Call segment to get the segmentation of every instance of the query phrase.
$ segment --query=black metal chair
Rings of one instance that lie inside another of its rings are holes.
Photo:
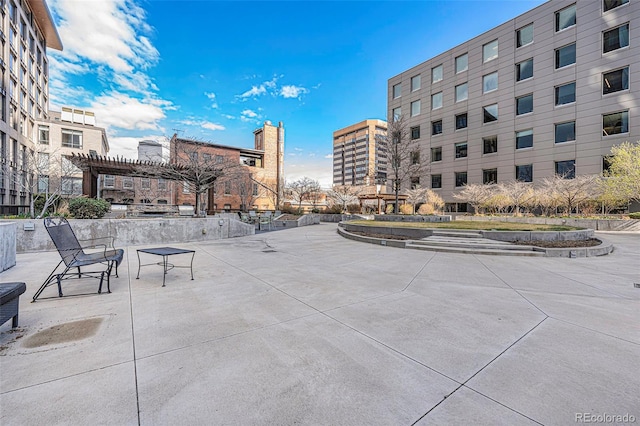
[[[44,225],[62,259],[34,295],[32,302],[36,301],[45,288],[56,283],[58,288],[58,296],[62,298],[62,281],[70,279],[95,278],[100,280],[98,293],[102,293],[102,286],[106,276],[107,290],[110,294],[110,275],[115,265],[115,276],[118,276],[117,267],[123,261],[124,249],[113,249],[113,238],[109,237],[93,239],[94,244],[82,246],[76,236],[67,220],[62,217],[44,218]],[[104,269],[87,271],[83,271],[80,269],[92,265],[104,265]],[[96,240],[111,239],[111,244],[95,244]],[[58,269],[64,262],[64,269],[57,274]],[[98,249],[88,254],[84,249]],[[77,272],[71,269],[77,267]]]

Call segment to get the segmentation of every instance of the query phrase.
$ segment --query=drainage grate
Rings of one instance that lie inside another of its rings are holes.
[[[636,288],[640,288],[640,283],[634,283],[634,287]]]
[[[272,249],[269,249],[261,251],[265,253],[270,253],[277,252],[276,250]]]

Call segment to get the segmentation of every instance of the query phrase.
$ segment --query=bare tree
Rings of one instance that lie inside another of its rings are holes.
[[[388,125],[387,136],[385,142],[387,153],[387,180],[391,182],[392,189],[395,195],[395,202],[394,213],[398,214],[399,194],[406,185],[409,180],[414,177],[420,177],[424,172],[427,158],[421,154],[420,146],[417,141],[410,138],[409,132],[404,116],[394,117]]]
[[[221,176],[234,176],[242,165],[229,159],[225,156],[213,156],[202,153],[198,146],[204,142],[176,139],[172,144],[171,162],[169,166],[159,167],[158,171],[163,177],[167,177],[173,180],[182,181],[184,185],[187,185],[195,192],[196,200],[195,210],[197,215],[201,215],[204,195],[216,182]]]
[[[494,191],[494,185],[467,184],[461,190],[452,196],[456,199],[469,203],[477,214],[481,208],[492,196]]]
[[[557,198],[559,202],[559,206],[563,208],[569,216],[572,214],[573,210],[578,208],[581,204],[597,198],[599,181],[601,177],[597,175],[587,175],[577,176],[571,180],[558,175],[554,176],[543,179],[541,185],[545,192],[554,194]]]
[[[520,213],[521,207],[530,205],[530,201],[535,198],[535,192],[533,189],[531,184],[516,180],[498,183],[497,186],[498,191],[505,195],[509,200],[513,208],[514,213],[517,217]]]
[[[298,211],[300,212],[303,201],[311,200],[312,194],[321,191],[318,181],[317,181],[305,176],[293,182],[287,184],[286,187],[291,194],[292,195],[292,199],[298,203]]]
[[[411,214],[415,214],[416,208],[416,204],[425,202],[428,196],[428,189],[424,188],[417,184],[414,188],[405,191],[407,198],[407,202],[412,205],[412,210]]]
[[[354,204],[359,202],[358,196],[362,193],[362,188],[359,187],[346,185],[347,186],[335,186],[327,192],[327,196],[328,200],[334,204],[340,205],[343,213],[347,211],[347,206],[350,204]]]
[[[257,184],[253,178],[252,174],[249,170],[242,168],[238,168],[231,178],[232,185],[234,186],[240,198],[241,206],[244,211],[251,209],[259,194],[258,191]]]

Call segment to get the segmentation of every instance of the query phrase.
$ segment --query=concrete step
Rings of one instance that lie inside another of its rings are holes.
[[[530,247],[528,246],[522,246],[509,243],[501,242],[485,239],[470,239],[466,238],[452,239],[453,238],[444,239],[429,237],[424,239],[411,242],[417,245],[445,247],[453,247],[475,249],[486,249],[509,250],[521,250],[525,247]]]
[[[433,230],[433,236],[451,237],[464,238],[483,238],[480,232],[481,231],[463,230],[458,231],[456,230]]]
[[[473,254],[491,255],[512,256],[519,256],[542,257],[546,256],[545,252],[538,251],[534,251],[533,247],[527,246],[515,246],[518,247],[514,249],[492,248],[466,247],[456,247],[424,244],[424,242],[417,244],[417,242],[408,242],[405,248],[450,253]]]

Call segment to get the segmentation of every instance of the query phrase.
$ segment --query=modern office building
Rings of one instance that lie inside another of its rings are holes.
[[[407,120],[411,137],[419,140],[422,154],[429,156],[430,166],[421,183],[440,192],[450,211],[465,210],[467,206],[457,203],[452,195],[465,184],[498,182],[518,179],[530,183],[557,173],[568,178],[578,175],[602,173],[612,146],[628,141],[640,141],[640,37],[640,0],[599,0],[585,1],[551,0],[487,32],[395,76],[388,80],[388,118],[403,115]]]
[[[55,27],[45,0],[0,0],[0,26],[2,43],[0,47],[0,64],[1,76],[0,99],[0,214],[15,214],[28,212],[30,194],[35,189],[37,177],[30,158],[35,156],[34,142],[37,135],[36,120],[48,119],[49,85],[47,48],[62,50],[62,43]]]
[[[83,176],[82,171],[75,167],[65,156],[75,154],[86,154],[92,156],[107,156],[109,151],[109,145],[105,129],[95,126],[95,116],[93,112],[76,108],[62,107],[61,112],[49,111],[48,118],[35,120],[34,130],[36,134],[34,145],[38,178],[37,193],[53,192],[60,189],[63,197],[78,196],[82,194],[82,188]]]
[[[385,140],[387,132],[387,124],[384,120],[368,119],[333,132],[333,184],[340,186],[368,186],[386,182],[387,160]]]

